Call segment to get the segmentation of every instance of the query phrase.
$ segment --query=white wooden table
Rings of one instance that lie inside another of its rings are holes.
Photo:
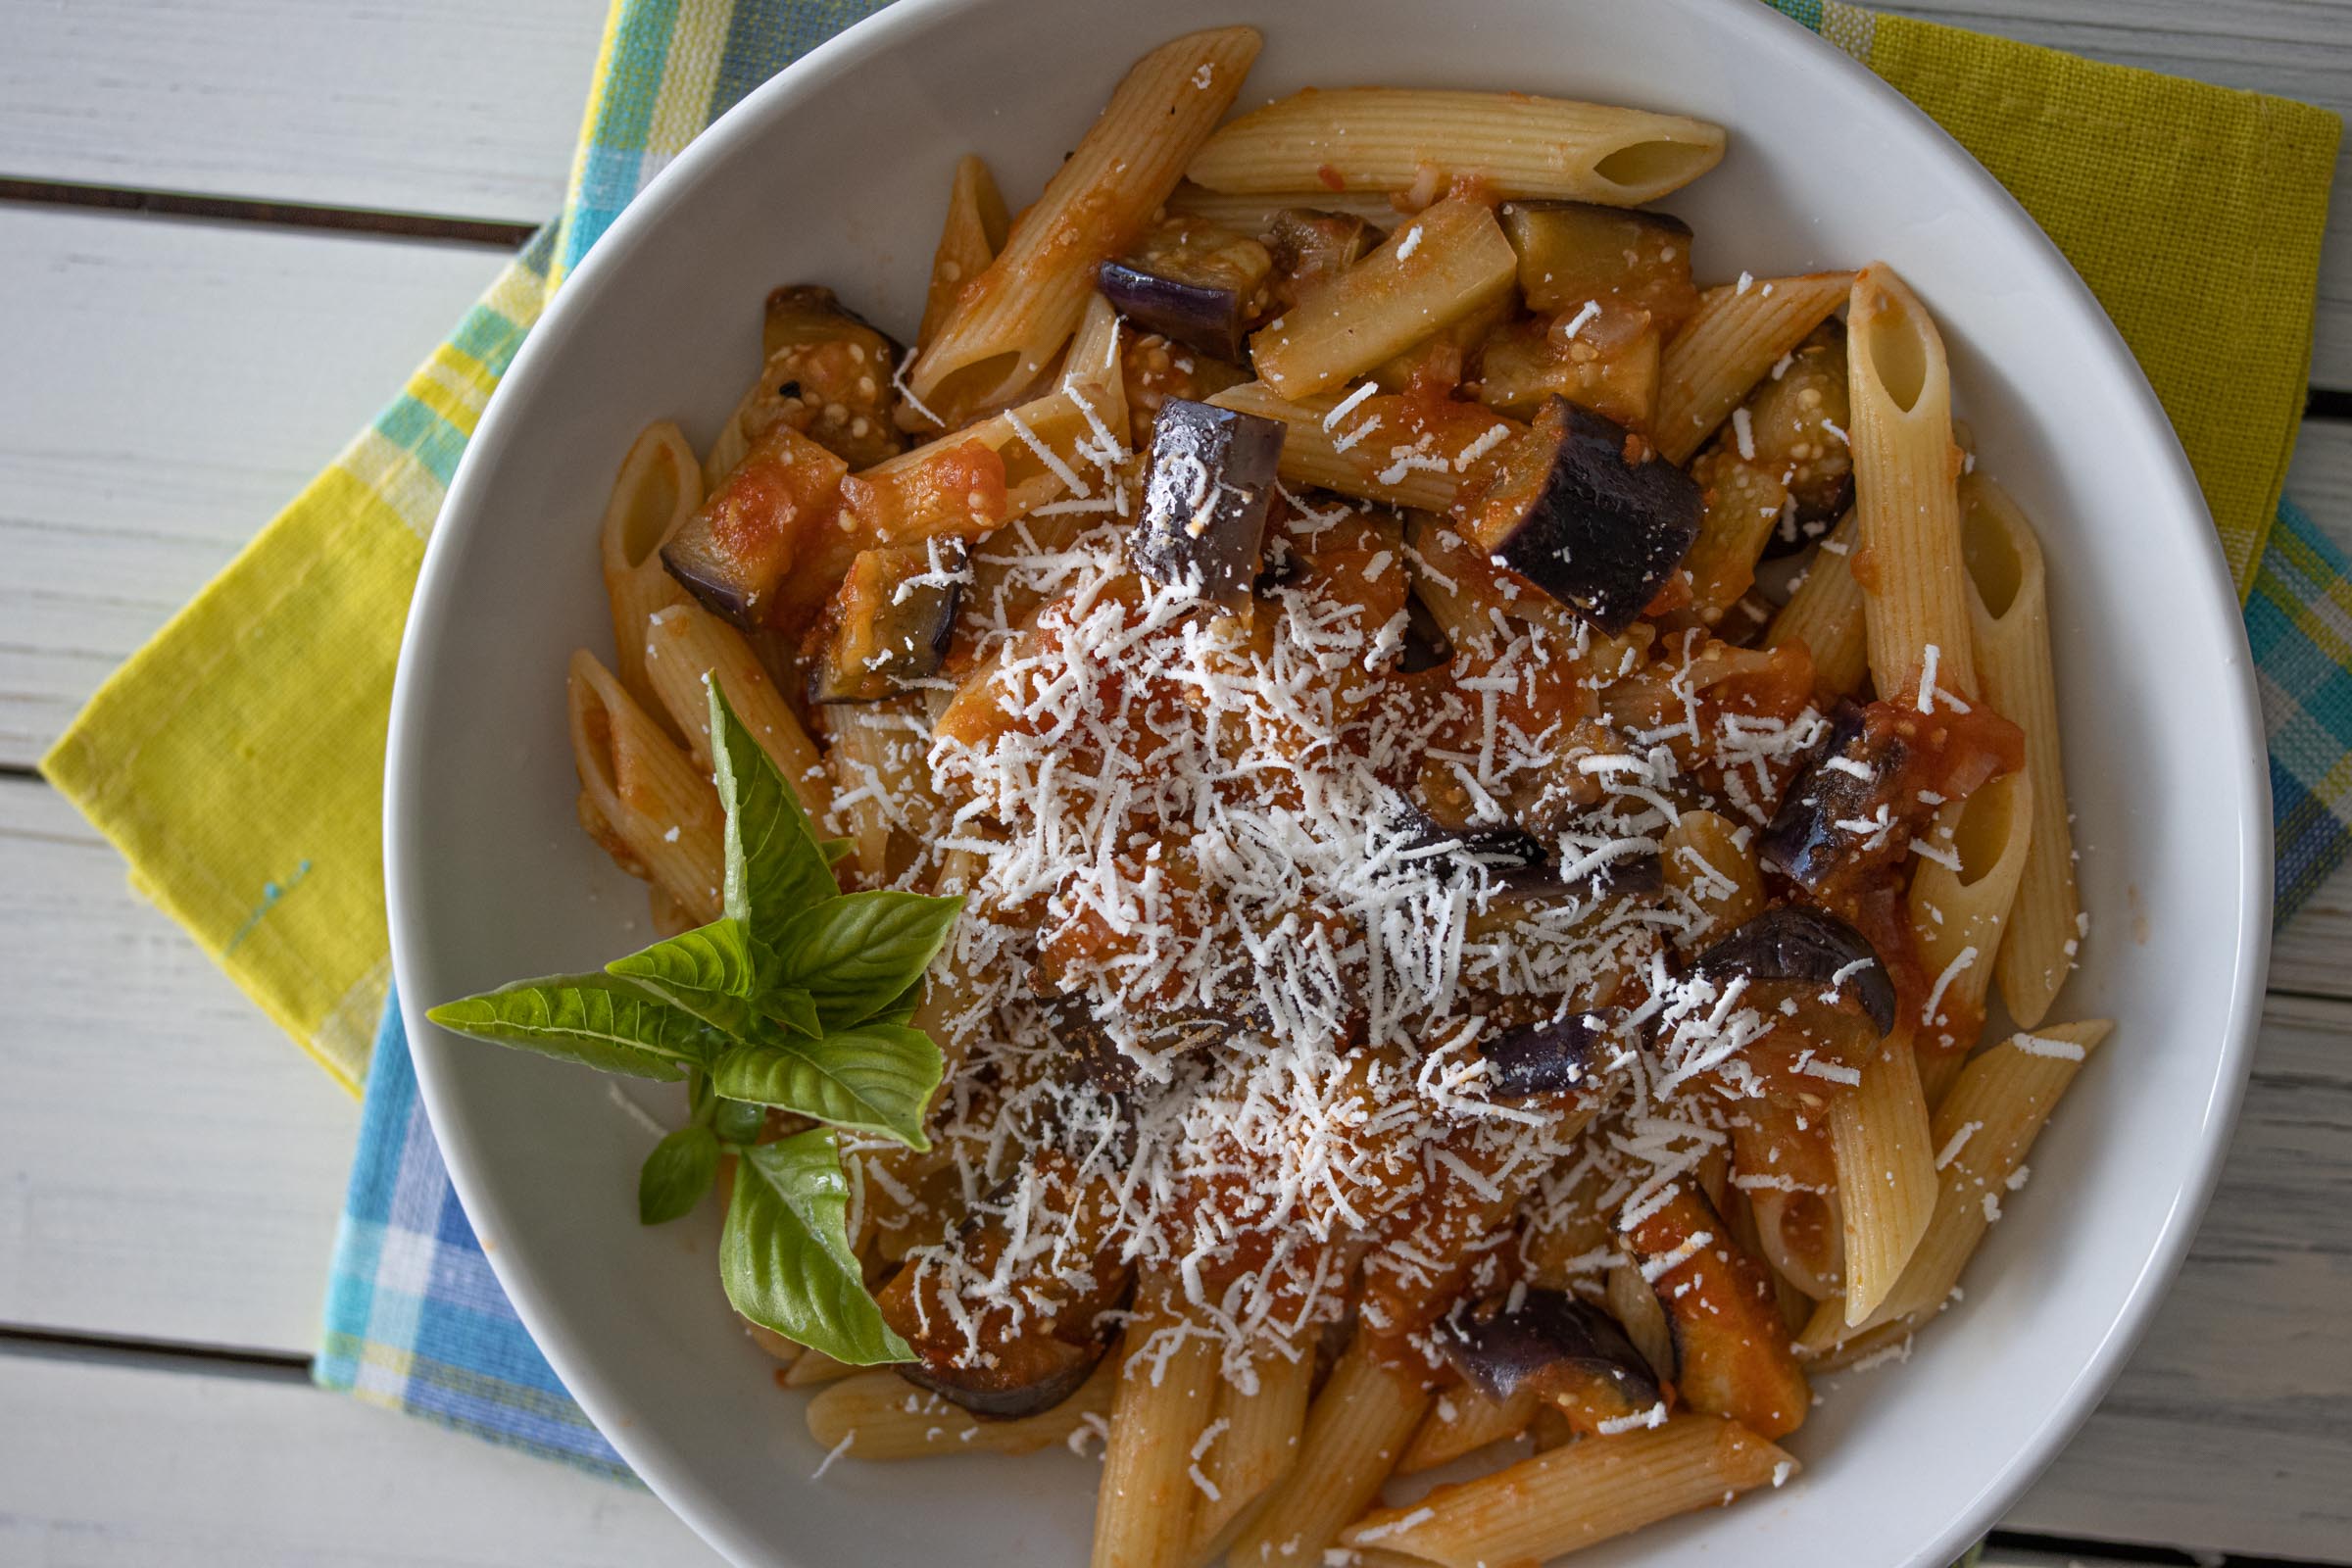
[[[310,1390],[306,1373],[357,1110],[125,884],[120,860],[31,770],[80,702],[370,415],[530,227],[557,208],[601,25],[604,0],[0,0],[0,1564],[703,1563],[710,1555],[651,1497]],[[2252,1085],[2227,1173],[2186,1269],[2147,1341],[2086,1430],[2008,1521],[2000,1561],[2182,1561],[2174,1551],[2352,1562],[2352,872],[2306,909],[2278,944]],[[2352,110],[2352,0],[1938,0],[1902,9],[2109,58]],[[2338,540],[2352,545],[2352,178],[2339,169],[2307,425],[2290,488]]]

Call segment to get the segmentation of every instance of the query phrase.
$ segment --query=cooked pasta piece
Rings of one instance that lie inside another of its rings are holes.
[[[1062,384],[1065,389],[1075,387],[1086,398],[1102,423],[1110,431],[1123,432],[1129,430],[1129,410],[1123,362],[1123,325],[1116,310],[1100,293],[1090,296],[1065,362]]]
[[[840,704],[826,710],[828,748],[823,761],[831,780],[835,825],[853,841],[858,869],[870,885],[877,885],[905,868],[893,855],[894,831],[909,841],[920,841],[938,828],[942,806],[931,791],[927,755],[929,730],[925,698],[920,695],[868,704]]]
[[[1244,115],[1209,137],[1186,171],[1194,183],[1228,194],[1311,190],[1402,192],[1454,177],[1475,177],[1495,196],[1567,198],[1622,206],[1641,205],[1682,187],[1719,163],[1726,145],[1723,129],[1698,120],[1524,94],[1363,87],[1301,92]]]
[[[1092,1562],[1095,1568],[1181,1568],[1187,1561],[1195,1505],[1206,1493],[1195,1482],[1194,1446],[1207,1426],[1216,1397],[1221,1341],[1178,1310],[1182,1289],[1164,1277],[1148,1273],[1138,1287],[1141,1304],[1126,1326],[1097,1508]]]
[[[1281,213],[1293,210],[1341,214],[1359,218],[1385,231],[1399,222],[1403,215],[1386,193],[1337,192],[1322,187],[1283,192],[1230,194],[1213,191],[1188,181],[1179,185],[1166,204],[1170,212],[1204,218],[1234,230],[1253,235],[1265,235]]]
[[[1535,1456],[1479,1479],[1438,1488],[1412,1507],[1379,1509],[1352,1526],[1340,1539],[1347,1547],[1378,1549],[1455,1568],[1541,1562],[1678,1514],[1723,1503],[1739,1493],[1787,1480],[1797,1463],[1781,1448],[1726,1418],[1685,1414],[1646,1430],[1583,1442]]]
[[[698,925],[717,917],[724,874],[723,815],[714,787],[609,670],[584,650],[572,656],[567,684],[571,746],[581,784],[581,817],[601,845],[626,869],[665,891]]]
[[[1944,1308],[1967,1263],[1995,1219],[2029,1150],[2085,1058],[2113,1030],[2110,1020],[2092,1020],[2019,1033],[1971,1059],[1937,1111],[1932,1132],[1938,1149],[1936,1203],[1926,1235],[1893,1290],[1859,1319],[1825,1302],[1799,1341],[1800,1349],[1818,1355],[1887,1326],[1915,1327]]]
[[[1833,1103],[1831,1125],[1843,1225],[1844,1309],[1853,1322],[1868,1316],[1889,1293],[1926,1229],[1936,1200],[1936,1178],[1928,1113],[1909,1028],[1898,1022],[1897,1029],[1860,1069],[1860,1084]]]
[[[707,677],[715,678],[753,736],[792,785],[805,809],[821,818],[831,801],[823,758],[740,632],[694,603],[682,601],[656,612],[646,627],[644,647],[647,681],[689,747],[696,766],[707,773],[711,766]]]
[[[1676,1374],[1676,1358],[1671,1327],[1661,1304],[1635,1263],[1622,1257],[1609,1268],[1605,1283],[1604,1301],[1611,1315],[1616,1318],[1638,1349],[1661,1379],[1671,1379]]]
[[[1485,306],[1507,296],[1517,277],[1517,256],[1489,207],[1464,196],[1438,202],[1399,225],[1377,249],[1251,337],[1250,360],[1261,379],[1284,399],[1295,401],[1326,390],[1376,366]]]
[[[1672,463],[1685,464],[1781,358],[1791,353],[1849,295],[1855,275],[1848,272],[1824,272],[1760,280],[1747,279],[1704,290],[1697,312],[1664,347],[1654,430],[1658,448]]]
[[[826,1385],[861,1374],[866,1369],[840,1361],[822,1352],[810,1349],[804,1352],[787,1372],[784,1379],[785,1386],[795,1388]]]
[[[2075,962],[2082,932],[2059,737],[2043,557],[2033,525],[2003,490],[1981,472],[1970,472],[1960,480],[1964,560],[1970,582],[1979,672],[1986,701],[2025,732],[2026,768],[2033,785],[2032,832],[2021,879],[2001,944],[1995,971],[2010,1014],[2021,1027],[2033,1028],[2046,1016]]]
[[[1961,546],[1957,480],[1961,455],[1951,436],[1949,376],[1941,336],[1925,308],[1891,269],[1876,263],[1854,278],[1848,332],[1853,459],[1858,531],[1855,553],[1847,564],[1862,587],[1871,676],[1883,700],[1917,697],[1924,711],[1936,698],[1921,689],[1931,675],[1936,690],[1972,703],[1979,694]]]
[[[1661,866],[1667,885],[1687,897],[1700,918],[1681,939],[1687,949],[1694,950],[1708,938],[1728,933],[1762,911],[1765,894],[1752,857],[1743,846],[1743,831],[1717,811],[1688,810],[1664,834],[1661,846]]]
[[[1321,1565],[1326,1547],[1372,1502],[1433,1401],[1416,1377],[1384,1361],[1367,1334],[1359,1333],[1335,1364],[1308,1410],[1298,1462],[1232,1544],[1229,1561],[1238,1565],[1278,1564]]]
[[[1277,420],[1286,428],[1279,464],[1280,476],[1292,484],[1321,486],[1348,496],[1420,511],[1443,512],[1450,507],[1461,479],[1477,460],[1462,461],[1465,453],[1483,455],[1508,434],[1524,427],[1516,422],[1464,405],[1449,405],[1447,439],[1431,441],[1432,456],[1411,462],[1410,433],[1396,416],[1401,399],[1374,397],[1361,401],[1333,426],[1329,421],[1344,400],[1325,394],[1289,402],[1261,381],[1224,389],[1207,400],[1213,405]],[[1381,439],[1349,440],[1373,418],[1383,420]]]
[[[957,162],[951,185],[949,202],[934,259],[916,341],[918,349],[929,344],[955,308],[964,288],[983,273],[1004,244],[1009,223],[1005,204],[984,160],[967,154]]]
[[[1765,647],[1776,648],[1801,640],[1813,657],[1817,687],[1839,696],[1857,693],[1869,668],[1861,591],[1851,572],[1851,557],[1859,527],[1850,513],[1819,546],[1801,581],[1772,621],[1765,636]]]
[[[645,676],[646,622],[654,612],[684,600],[686,594],[667,573],[659,556],[660,547],[702,506],[701,470],[692,448],[674,421],[658,421],[641,432],[622,461],[600,529],[601,564],[614,628],[615,673],[638,704],[666,720]]]
[[[915,1388],[893,1372],[854,1369],[810,1397],[804,1414],[812,1440],[828,1451],[847,1444],[846,1453],[868,1462],[980,1451],[1020,1455],[1070,1443],[1076,1434],[1093,1429],[1110,1414],[1116,1364],[1108,1356],[1076,1394],[1035,1416],[983,1420],[936,1394]]]
[[[963,411],[1010,401],[1031,385],[1078,325],[1100,263],[1123,253],[1175,186],[1195,152],[1230,107],[1263,40],[1252,27],[1233,26],[1186,34],[1149,53],[1128,72],[1098,121],[1010,230],[993,262],[963,291],[910,369],[909,382],[916,397],[952,425]]]
[[[1995,959],[2029,856],[2030,838],[2035,824],[2031,774],[2020,772],[2001,776],[1940,811],[1933,840],[1914,847],[1921,858],[1908,892],[1910,924],[1922,967],[1932,986],[1921,1016],[1913,1021],[1924,1093],[1931,1107],[1937,1103],[1982,1031],[1984,1000],[1993,976]]]
[[[1297,1464],[1315,1373],[1314,1346],[1303,1338],[1294,1345],[1261,1349],[1250,1358],[1254,1387],[1246,1388],[1229,1379],[1220,1382],[1206,1451],[1196,1456],[1207,1484],[1195,1503],[1188,1561],[1205,1562],[1219,1555],[1227,1540],[1239,1532],[1248,1513]]]
[[[1530,1428],[1542,1400],[1534,1386],[1522,1386],[1506,1398],[1498,1399],[1470,1385],[1462,1385],[1440,1395],[1396,1465],[1396,1474],[1403,1475],[1440,1467],[1494,1444],[1519,1436]]]
[[[903,543],[952,536],[969,539],[986,536],[1010,521],[1046,508],[1109,515],[1117,513],[1122,482],[1115,466],[1129,456],[1109,416],[1116,406],[1099,382],[1074,376],[1055,390],[848,477],[841,487],[849,511],[882,542]]]

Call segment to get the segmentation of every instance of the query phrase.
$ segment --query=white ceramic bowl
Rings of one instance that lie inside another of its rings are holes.
[[[471,442],[427,555],[401,661],[388,764],[387,856],[396,970],[424,1093],[460,1192],[502,1281],[564,1380],[636,1470],[704,1536],[741,1564],[1083,1563],[1097,1467],[1061,1456],[836,1467],[820,1484],[799,1406],[725,1314],[708,1220],[641,1230],[631,1195],[649,1139],[598,1075],[441,1035],[423,1006],[530,973],[588,968],[646,940],[642,895],[578,831],[563,707],[564,659],[575,645],[610,651],[592,531],[619,456],[643,423],[669,416],[707,442],[754,370],[760,300],[775,283],[819,279],[902,331],[915,318],[953,160],[980,150],[1012,194],[1036,190],[1136,55],[1184,28],[1250,20],[1268,37],[1247,102],[1319,82],[1512,88],[1688,112],[1730,127],[1723,167],[1664,205],[1694,225],[1702,276],[1891,261],[1938,316],[1983,458],[2043,527],[2090,942],[2065,1011],[2120,1020],[2033,1155],[2033,1178],[1970,1273],[1968,1300],[1902,1366],[1840,1382],[1792,1445],[1808,1467],[1796,1485],[1588,1553],[1592,1564],[1941,1565],[1996,1520],[2088,1412],[2159,1301],[2210,1189],[2239,1094],[2266,959],[2271,872],[2267,788],[2248,654],[2209,517],[2158,403],[2097,304],[2023,212],[1954,142],[1857,64],[1752,0],[1219,0],[1204,6],[1103,5],[1100,0],[902,0],[768,82],[710,131],[627,210],[531,335]]]

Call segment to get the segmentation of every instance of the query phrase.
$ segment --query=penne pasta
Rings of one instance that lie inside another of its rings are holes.
[[[1703,292],[1697,312],[1664,347],[1654,430],[1659,451],[1678,466],[1689,460],[1783,356],[1789,354],[1851,293],[1853,273],[1822,272],[1713,287]]]
[[[1261,380],[1283,398],[1294,402],[1320,393],[1376,366],[1476,311],[1507,295],[1517,279],[1517,256],[1490,208],[1464,196],[1441,201],[1403,222],[1380,246],[1252,337],[1250,358]]]
[[[1896,1030],[1862,1068],[1860,1085],[1832,1104],[1831,1124],[1843,1229],[1844,1311],[1857,1323],[1875,1310],[1894,1285],[1925,1231],[1936,1200],[1936,1176],[1928,1114],[1909,1029],[1898,1021]]]
[[[664,718],[645,674],[646,622],[653,613],[686,598],[658,556],[662,546],[702,504],[701,471],[692,448],[675,422],[660,421],[645,427],[624,457],[600,528],[601,564],[614,628],[615,674],[640,706]]]
[[[1123,322],[1107,299],[1098,293],[1090,296],[1065,362],[1061,386],[1087,399],[1101,423],[1112,432],[1129,430],[1129,410],[1123,362]]]
[[[1403,216],[1388,195],[1376,192],[1336,192],[1322,187],[1283,192],[1229,194],[1210,190],[1187,180],[1170,197],[1166,206],[1171,213],[1198,216],[1248,235],[1264,235],[1280,213],[1293,209],[1337,213],[1358,218],[1384,230],[1398,224]]]
[[[1851,556],[1859,527],[1850,513],[1820,545],[1801,581],[1769,625],[1764,641],[1767,649],[1801,640],[1813,657],[1817,687],[1826,692],[1843,697],[1858,692],[1869,667],[1862,608],[1862,592],[1851,572]]]
[[[1308,1411],[1297,1464],[1234,1542],[1228,1560],[1238,1568],[1266,1564],[1321,1565],[1326,1548],[1372,1502],[1433,1401],[1414,1376],[1384,1362],[1367,1334],[1359,1333],[1336,1363]]]
[[[1893,702],[1917,695],[1926,710],[1935,700],[1919,689],[1931,672],[1936,689],[1972,702],[1979,693],[1961,550],[1957,479],[1961,457],[1951,435],[1949,376],[1941,337],[1925,308],[1892,270],[1878,263],[1855,277],[1848,324],[1849,387],[1858,536],[1849,565],[1862,589],[1871,675],[1880,697]]]
[[[1979,675],[1986,702],[2023,729],[2034,798],[2030,843],[1995,968],[2010,1015],[2020,1026],[2031,1029],[2044,1018],[2076,962],[2082,929],[2072,832],[2065,792],[2046,600],[2046,576],[2040,547],[2031,523],[2008,496],[1986,476],[1973,471],[1960,479],[1964,561],[1970,583]]]
[[[1073,377],[1060,388],[848,477],[841,486],[847,507],[881,543],[905,543],[944,537],[979,538],[1039,510],[1117,515],[1125,485],[1117,466],[1130,456],[1110,416],[1116,406],[1098,381]]]
[[[820,817],[830,808],[824,759],[740,632],[695,603],[679,602],[655,612],[647,624],[644,647],[647,681],[690,749],[695,766],[707,774],[711,767],[707,678],[715,678],[758,743],[792,785],[805,809]]]
[[[1315,1373],[1314,1346],[1308,1338],[1288,1346],[1263,1348],[1250,1357],[1251,1386],[1246,1388],[1229,1379],[1220,1382],[1211,1426],[1215,1434],[1196,1458],[1205,1482],[1195,1504],[1187,1561],[1204,1563],[1220,1555],[1227,1540],[1238,1533],[1250,1510],[1297,1464]]]
[[[1006,208],[987,164],[977,156],[967,155],[958,160],[951,184],[949,202],[934,258],[916,342],[918,350],[928,345],[955,308],[964,288],[982,274],[1004,245],[1008,225]]]
[[[1109,1415],[1116,1362],[1109,1356],[1075,1394],[1038,1415],[1006,1420],[983,1420],[935,1393],[915,1388],[893,1372],[848,1369],[851,1374],[829,1383],[809,1399],[804,1414],[812,1440],[828,1451],[846,1445],[845,1456],[865,1461],[882,1461],[969,1452],[1024,1454],[1070,1444],[1076,1434],[1094,1429]]]
[[[1145,55],[1121,81],[1100,119],[1010,230],[993,261],[963,291],[908,372],[912,392],[946,424],[956,422],[959,411],[1011,401],[1033,382],[1077,327],[1099,264],[1123,252],[1177,184],[1195,152],[1231,106],[1262,41],[1255,29],[1237,25],[1187,34]]]
[[[820,1351],[807,1349],[784,1375],[785,1387],[797,1388],[826,1385],[858,1375],[866,1369],[840,1361]]]
[[[1092,1562],[1095,1568],[1178,1568],[1187,1563],[1195,1505],[1210,1490],[1198,1486],[1194,1446],[1208,1424],[1217,1394],[1220,1341],[1174,1309],[1181,1289],[1163,1278],[1148,1275],[1139,1287],[1142,1305],[1127,1324],[1112,1400],[1110,1427],[1098,1501]]]
[[[1998,1215],[2001,1201],[2052,1109],[2087,1057],[2113,1030],[2111,1020],[2093,1020],[2019,1033],[1971,1059],[1937,1111],[1932,1131],[1939,1152],[1935,1209],[1924,1237],[1896,1285],[1867,1313],[1857,1318],[1825,1302],[1799,1341],[1800,1349],[1819,1356],[1883,1328],[1912,1329],[1943,1309],[1969,1260]]]
[[[1604,1304],[1660,1379],[1670,1379],[1676,1374],[1676,1356],[1671,1327],[1655,1295],[1636,1264],[1622,1257],[1610,1267],[1605,1284]]]
[[[1472,1386],[1462,1385],[1440,1395],[1396,1465],[1396,1474],[1405,1475],[1439,1467],[1492,1445],[1526,1433],[1536,1416],[1541,1400],[1534,1387],[1522,1387],[1505,1399],[1496,1398]]]
[[[1681,1513],[1723,1503],[1736,1494],[1787,1480],[1797,1465],[1784,1450],[1727,1418],[1685,1414],[1648,1429],[1553,1449],[1476,1480],[1438,1488],[1412,1507],[1377,1509],[1340,1537],[1345,1547],[1377,1549],[1452,1568],[1542,1562]]]
[[[583,650],[572,657],[567,684],[571,745],[581,784],[581,816],[601,845],[624,867],[667,893],[698,925],[719,913],[724,870],[722,814],[714,787],[609,670]]]
[[[1667,886],[1681,894],[1698,913],[1698,921],[1681,938],[1686,948],[1694,950],[1710,938],[1728,933],[1762,911],[1765,896],[1760,876],[1742,842],[1743,832],[1728,818],[1711,810],[1686,811],[1664,834],[1661,845],[1661,863]]]
[[[1642,205],[1687,184],[1719,163],[1726,143],[1722,128],[1694,119],[1524,94],[1365,87],[1297,93],[1243,116],[1217,131],[1191,161],[1187,173],[1194,183],[1221,193],[1255,193],[1310,190],[1401,192],[1457,177],[1475,178],[1496,196],[1564,198],[1622,206]]]
[[[1998,777],[1940,812],[1936,841],[1914,849],[1922,857],[1907,895],[1911,929],[1922,968],[1932,984],[1920,1017],[1913,1020],[1923,1088],[1930,1106],[1936,1104],[1983,1029],[1984,1000],[1994,973],[1994,962],[2029,856],[2030,837],[2035,824],[2031,775],[2022,771]]]
[[[858,869],[870,885],[880,885],[905,867],[893,858],[893,832],[916,841],[937,830],[944,811],[932,791],[927,759],[929,732],[925,699],[919,695],[869,704],[835,704],[826,709],[828,750],[823,760],[832,784],[833,824],[853,841]]]
[[[1388,438],[1346,445],[1349,433],[1376,416],[1393,430],[1398,423],[1388,418],[1401,400],[1373,397],[1358,404],[1335,430],[1327,422],[1342,401],[1326,394],[1291,402],[1260,381],[1223,390],[1207,400],[1213,405],[1276,420],[1286,427],[1278,472],[1291,484],[1321,486],[1348,496],[1415,510],[1444,513],[1450,508],[1462,476],[1476,460],[1462,461],[1462,454],[1491,450],[1494,443],[1485,432],[1500,430],[1506,435],[1524,427],[1502,416],[1479,414],[1467,405],[1453,405],[1468,418],[1458,439],[1443,444],[1427,463],[1405,462]]]

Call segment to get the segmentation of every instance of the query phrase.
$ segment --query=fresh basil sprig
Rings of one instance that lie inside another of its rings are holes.
[[[927,972],[962,903],[891,890],[843,895],[830,869],[847,846],[817,839],[792,789],[712,682],[709,682],[715,780],[726,811],[724,911],[718,919],[609,963],[604,972],[526,981],[430,1008],[428,1018],[454,1031],[627,1075],[691,1084],[691,1122],[659,1143],[639,1174],[639,1219],[653,1225],[688,1214],[715,1183],[722,1153],[737,1159],[720,1248],[722,1282],[735,1308],[753,1321],[844,1362],[864,1365],[911,1358],[867,1293],[846,1225],[849,1186],[835,1134],[826,1126],[760,1143],[767,1105],[924,1150],[923,1114],[944,1071],[939,1047],[910,1024]]]

